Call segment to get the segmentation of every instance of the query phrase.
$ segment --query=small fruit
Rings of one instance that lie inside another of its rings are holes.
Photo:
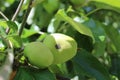
[[[65,62],[72,58],[72,57],[76,55],[77,48],[77,44],[75,40],[71,37],[63,34],[57,33],[52,34],[47,36],[46,37],[43,42],[45,45],[46,43],[46,46],[50,49],[54,56],[54,59],[53,64],[57,64]]]
[[[51,65],[53,61],[53,55],[49,49],[49,48],[46,47],[46,45],[40,42],[32,42],[28,44],[27,44],[24,49],[24,54],[28,59],[30,63],[40,68],[45,68]]]

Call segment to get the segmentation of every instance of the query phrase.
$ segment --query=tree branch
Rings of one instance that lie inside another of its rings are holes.
[[[23,4],[24,0],[21,0],[19,4],[17,9],[16,10],[16,11],[11,20],[14,21],[15,21],[15,20],[21,9]]]
[[[3,64],[1,68],[0,66],[0,80],[9,80],[11,72],[12,72],[12,66],[14,58],[13,51],[14,50],[10,49],[8,50],[8,54],[4,63],[4,66]]]
[[[30,0],[27,10],[24,16],[24,18],[22,22],[21,26],[19,30],[18,35],[21,36],[23,30],[26,23],[26,21],[28,17],[31,10],[31,7],[33,0]]]
[[[23,4],[24,0],[21,0],[13,16],[11,20],[11,21],[15,21],[15,20],[21,9]],[[6,31],[7,35],[9,33],[10,29],[11,28],[7,28]]]
[[[9,20],[0,10],[0,14],[7,22]]]
[[[8,45],[8,54],[5,61],[4,65],[0,68],[0,80],[9,80],[9,77],[12,71],[12,66],[14,58],[13,52],[13,48],[11,42],[7,40],[5,40]],[[11,20],[12,21],[14,21],[19,13],[22,7],[24,0],[21,0],[16,11]],[[9,19],[0,11],[0,13],[4,18],[7,22]],[[10,29],[9,27],[6,32],[7,33],[9,33]]]

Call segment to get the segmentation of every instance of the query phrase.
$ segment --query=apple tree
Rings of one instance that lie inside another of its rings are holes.
[[[120,0],[0,0],[0,80],[119,80],[120,78],[120,21]]]

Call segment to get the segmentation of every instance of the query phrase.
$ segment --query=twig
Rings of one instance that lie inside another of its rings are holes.
[[[0,10],[0,14],[7,22],[9,20]]]
[[[31,10],[31,7],[33,0],[30,0],[27,10],[24,16],[24,18],[21,25],[19,30],[18,35],[21,36],[23,30],[26,23],[26,21],[28,17]]]
[[[11,20],[11,21],[15,21],[15,20],[21,9],[23,4],[24,0],[21,0],[13,16]],[[11,28],[7,28],[6,31],[7,35],[9,33],[10,29]]]
[[[16,18],[22,7],[24,0],[21,0],[19,4],[17,9],[16,10],[16,11],[11,20],[12,21],[14,21]]]
[[[85,15],[88,16],[101,9],[102,8],[97,8],[93,10],[87,14]]]

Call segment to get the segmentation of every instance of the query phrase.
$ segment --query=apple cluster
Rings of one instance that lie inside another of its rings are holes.
[[[28,59],[28,60],[31,64],[40,68],[45,68],[53,64],[58,64],[63,63],[69,60],[75,56],[76,54],[77,48],[77,44],[75,40],[71,37],[64,34],[58,33],[52,33],[54,34],[47,35],[44,40],[43,42],[32,42],[27,44],[24,49],[24,54]]]

